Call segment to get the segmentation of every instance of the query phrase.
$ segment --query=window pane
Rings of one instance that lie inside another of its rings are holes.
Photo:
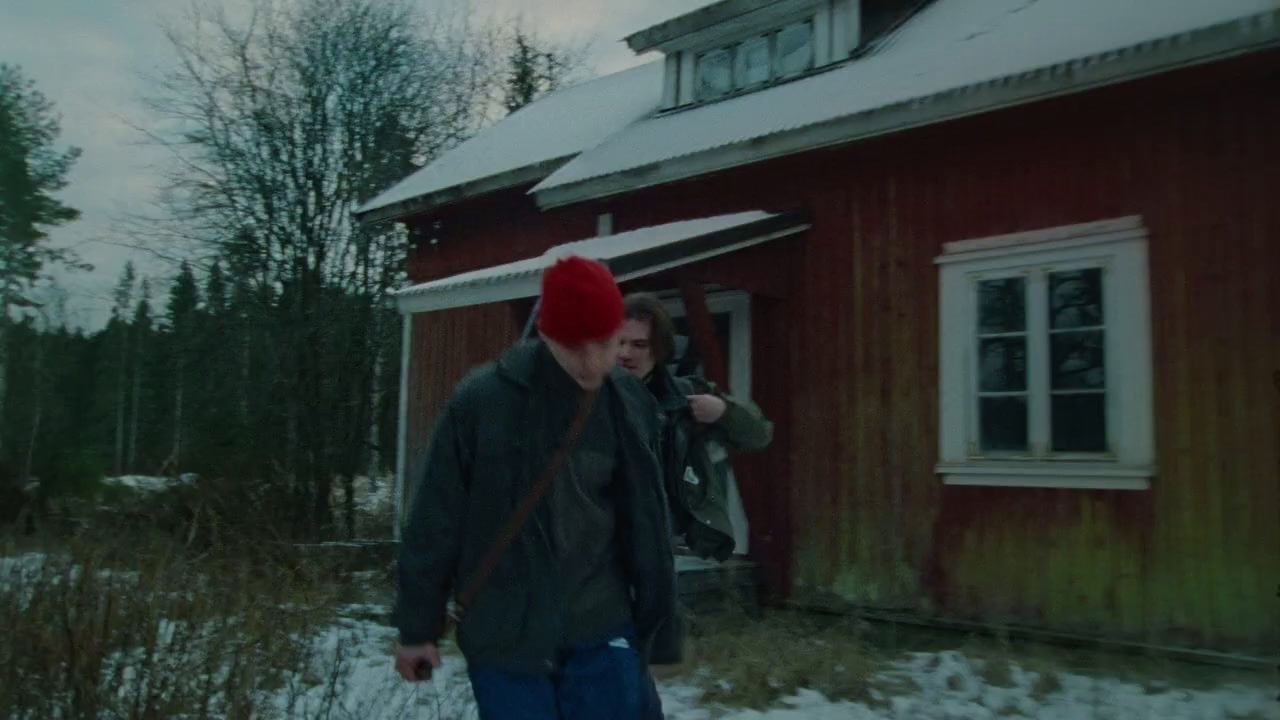
[[[814,54],[812,24],[809,20],[785,27],[778,34],[777,63],[778,75],[784,77],[790,76],[806,71],[812,67]]]
[[[1084,394],[1054,395],[1051,401],[1051,417],[1053,450],[1059,452],[1103,452],[1107,450],[1106,439],[1105,393],[1085,393]]]
[[[770,79],[770,62],[769,37],[760,37],[748,40],[740,44],[736,56],[736,64],[735,77],[737,87],[742,88],[749,87],[765,83]]]
[[[1025,397],[986,397],[980,399],[980,412],[981,446],[984,451],[1026,451],[1028,443],[1027,401]]]
[[[732,78],[731,51],[727,47],[703,53],[698,59],[697,82],[697,93],[699,98],[712,98],[726,94],[732,90]]]
[[[1103,325],[1101,284],[1102,276],[1100,267],[1076,271],[1051,273],[1050,282],[1051,329],[1066,329],[1086,327],[1095,327]]]
[[[1012,337],[990,338],[980,340],[979,376],[979,388],[981,392],[1020,392],[1026,390],[1026,340],[1024,336]]]
[[[1060,390],[1101,389],[1105,387],[1104,355],[1104,332],[1100,330],[1056,333],[1051,334],[1051,375],[1052,389]]]
[[[1025,279],[1020,276],[979,282],[979,332],[985,334],[994,333],[1019,332],[1025,330]]]

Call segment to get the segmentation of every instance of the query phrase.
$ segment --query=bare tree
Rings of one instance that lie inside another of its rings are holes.
[[[270,452],[288,480],[299,527],[312,536],[332,531],[330,492],[335,477],[348,478],[364,467],[370,453],[368,438],[384,378],[377,374],[393,323],[384,320],[386,292],[401,282],[407,238],[394,227],[357,227],[350,215],[354,208],[495,117],[501,86],[501,58],[492,53],[499,33],[470,26],[463,6],[448,6],[425,15],[407,0],[301,0],[288,4],[257,0],[247,22],[234,22],[216,10],[195,9],[185,28],[168,31],[177,62],[148,104],[170,131],[152,136],[173,151],[172,189],[164,199],[172,223],[248,285],[254,308],[243,338],[246,358],[271,375],[267,393],[248,398],[261,406],[249,413],[256,437],[280,438]]]

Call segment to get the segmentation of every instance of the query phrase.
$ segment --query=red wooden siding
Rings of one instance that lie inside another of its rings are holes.
[[[541,214],[524,186],[486,196],[445,208],[433,214],[410,219],[407,224],[417,229],[423,239],[412,248],[408,260],[408,273],[412,282],[422,282],[537,255],[553,245],[591,237],[596,232],[596,213],[586,206],[550,215]],[[432,238],[438,241],[434,246],[429,242]]]
[[[747,470],[742,487],[757,547],[774,590],[802,599],[838,599],[865,605],[1167,642],[1260,650],[1280,642],[1280,521],[1280,295],[1274,275],[1280,268],[1280,79],[1280,54],[1273,54],[965,120],[609,200],[617,229],[746,209],[807,209],[813,230],[752,251],[785,279],[769,282],[777,298],[755,303],[755,395],[779,426],[778,442]],[[932,469],[937,456],[938,273],[932,261],[946,241],[1140,214],[1152,234],[1149,247],[1159,475],[1148,492],[942,487]],[[561,228],[586,216],[577,210],[549,212],[531,228]],[[741,258],[705,263],[703,274],[742,272]],[[449,374],[436,372],[416,382],[439,383]],[[485,311],[464,311],[483,324]]]
[[[494,357],[514,340],[520,330],[507,304],[493,304],[479,307],[455,309],[415,315],[411,333],[410,384],[406,429],[406,496],[411,497],[414,486],[420,477],[436,415],[448,399],[454,387],[469,369]]]

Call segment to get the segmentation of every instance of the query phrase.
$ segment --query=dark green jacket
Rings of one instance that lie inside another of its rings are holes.
[[[495,362],[472,371],[459,385],[439,416],[403,535],[398,559],[399,587],[396,616],[403,645],[439,641],[446,604],[456,587],[470,577],[522,499],[536,483],[548,450],[527,447],[528,429],[542,421],[531,387],[540,341],[518,343]],[[600,392],[609,394],[615,408],[622,468],[617,506],[621,556],[632,587],[634,620],[640,648],[651,664],[674,664],[681,661],[681,633],[675,611],[675,572],[666,499],[656,453],[662,417],[651,394],[636,380],[619,369],[610,376]],[[550,540],[549,504],[544,501],[522,530],[463,617],[456,639],[470,665],[522,672],[553,671],[564,633],[557,560]]]
[[[696,376],[675,377],[664,367],[658,367],[648,381],[650,389],[657,398],[665,416],[663,432],[662,454],[665,482],[672,512],[690,550],[701,557],[723,561],[733,555],[734,533],[728,511],[730,451],[763,449],[771,443],[773,427],[757,406],[747,401],[719,392],[713,383]],[[699,423],[693,418],[687,397],[692,394],[713,394],[726,401],[726,411],[719,421],[711,425]]]

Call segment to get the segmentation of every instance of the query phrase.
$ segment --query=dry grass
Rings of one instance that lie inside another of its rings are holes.
[[[1053,694],[1063,690],[1063,686],[1060,675],[1056,671],[1049,669],[1043,669],[1037,672],[1037,678],[1031,688],[1031,697],[1036,700],[1042,702],[1048,697]]]
[[[1007,657],[996,656],[987,659],[982,666],[980,674],[981,679],[988,685],[995,687],[1006,688],[1017,687],[1013,674],[1013,664]]]
[[[0,625],[7,635],[0,647],[0,717],[22,720],[29,718],[158,718],[162,717],[223,718],[269,717],[286,713],[311,683],[325,683],[334,660],[317,656],[308,639],[331,622],[343,590],[322,563],[256,550],[250,562],[241,547],[190,557],[164,536],[121,538],[95,534],[76,537],[0,577]]]
[[[691,640],[695,646],[697,670],[694,677],[704,692],[704,702],[725,706],[764,709],[804,688],[818,691],[830,699],[876,703],[882,698],[887,682],[872,677],[881,667],[882,658],[862,639],[858,621],[793,612],[775,612],[754,619],[741,612],[732,612],[695,618],[691,627]]]

